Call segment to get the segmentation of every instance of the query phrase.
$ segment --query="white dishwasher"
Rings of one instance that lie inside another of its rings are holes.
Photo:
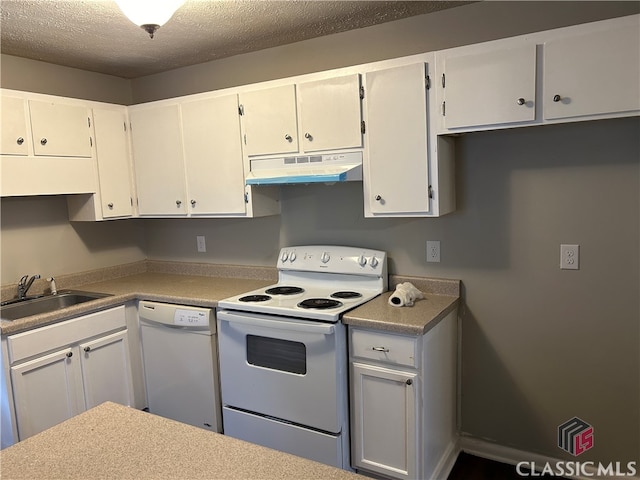
[[[212,309],[153,302],[149,301],[140,301],[138,310],[139,314],[148,410],[151,413],[215,432],[221,432],[222,428],[219,389],[217,344],[216,339],[216,320]]]

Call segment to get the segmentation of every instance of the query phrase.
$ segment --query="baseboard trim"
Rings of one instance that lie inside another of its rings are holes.
[[[473,455],[491,460],[497,461],[515,466],[520,462],[532,463],[540,469],[548,463],[554,465],[558,462],[567,462],[565,460],[504,446],[479,438],[467,436],[460,436],[458,442],[458,450]],[[584,471],[587,475],[563,475],[567,478],[582,480],[592,480],[596,478],[626,478],[632,480],[640,480],[637,472],[635,476],[615,477],[617,476],[601,477],[597,477],[597,467],[585,466]],[[535,476],[531,476],[522,478],[535,478]],[[637,469],[640,465],[636,465]]]
[[[449,443],[443,455],[441,457],[431,476],[431,480],[447,479],[453,468],[459,453],[458,443],[454,440]]]

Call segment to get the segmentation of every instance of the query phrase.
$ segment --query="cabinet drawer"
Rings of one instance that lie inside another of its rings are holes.
[[[113,330],[126,328],[125,306],[123,305],[110,309],[94,313],[59,323],[46,326],[11,336],[7,338],[9,359],[12,364],[51,350],[67,346],[78,342]]]
[[[378,361],[383,363],[415,367],[417,368],[419,363],[418,338],[380,332],[376,331],[355,329],[350,328],[350,338],[351,356],[366,359]]]

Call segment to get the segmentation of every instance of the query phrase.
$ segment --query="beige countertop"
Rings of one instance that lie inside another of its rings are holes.
[[[115,275],[113,271],[94,271],[77,277],[72,284],[59,286],[65,288],[111,294],[111,296],[48,313],[30,316],[17,320],[0,322],[0,333],[4,335],[13,334],[131,301],[141,299],[180,304],[215,308],[219,300],[276,283],[275,269],[261,267],[227,266],[148,261],[143,265],[123,266],[124,270]],[[390,291],[355,309],[343,314],[343,324],[352,325],[412,335],[420,335],[428,331],[457,306],[460,292],[460,282],[456,280],[407,277],[391,275],[389,281]],[[409,280],[425,294],[425,298],[416,302],[413,307],[392,307],[386,302],[396,285]],[[4,293],[14,287],[3,287]]]
[[[1,451],[0,458],[2,479],[22,479],[152,479],[277,479],[281,480],[324,479],[354,480],[365,477],[333,467],[201,429],[113,403],[107,402]]]

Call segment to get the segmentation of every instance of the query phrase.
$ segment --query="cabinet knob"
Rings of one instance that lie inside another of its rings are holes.
[[[519,104],[520,106],[525,104],[526,103],[525,99],[521,97],[522,98],[518,98],[517,102],[518,106]]]
[[[410,385],[408,386],[412,385],[413,382],[412,379],[407,379],[405,383],[407,384],[405,385]]]
[[[383,198],[379,195],[376,195],[375,198],[376,201],[381,201],[382,199]]]
[[[87,353],[91,351],[91,347],[90,346],[86,346],[85,348],[84,346],[84,352],[88,352]]]
[[[372,350],[379,352],[388,353],[390,350],[388,348],[382,347],[372,347]]]
[[[195,201],[197,200],[192,199],[190,203],[191,203],[192,206],[195,206],[197,202]]]
[[[305,133],[304,137],[308,140],[311,141],[313,140],[313,138],[311,134],[309,133]]]
[[[284,138],[289,142],[292,142],[292,136],[288,134],[285,134]]]
[[[176,200],[176,206],[179,207],[181,206],[182,202],[181,200]]]
[[[560,102],[562,98],[560,95],[557,94],[553,96],[553,101],[556,102]]]
[[[16,141],[18,145],[22,145],[24,142],[24,138],[22,137],[18,137]]]
[[[113,203],[108,203],[108,205],[107,205],[109,209],[113,209],[114,205]]]
[[[42,138],[40,141],[41,145],[43,145],[43,146],[47,144],[47,140],[46,138]]]
[[[66,357],[69,358],[73,356],[73,352],[69,351],[71,352],[67,352],[66,355]]]

